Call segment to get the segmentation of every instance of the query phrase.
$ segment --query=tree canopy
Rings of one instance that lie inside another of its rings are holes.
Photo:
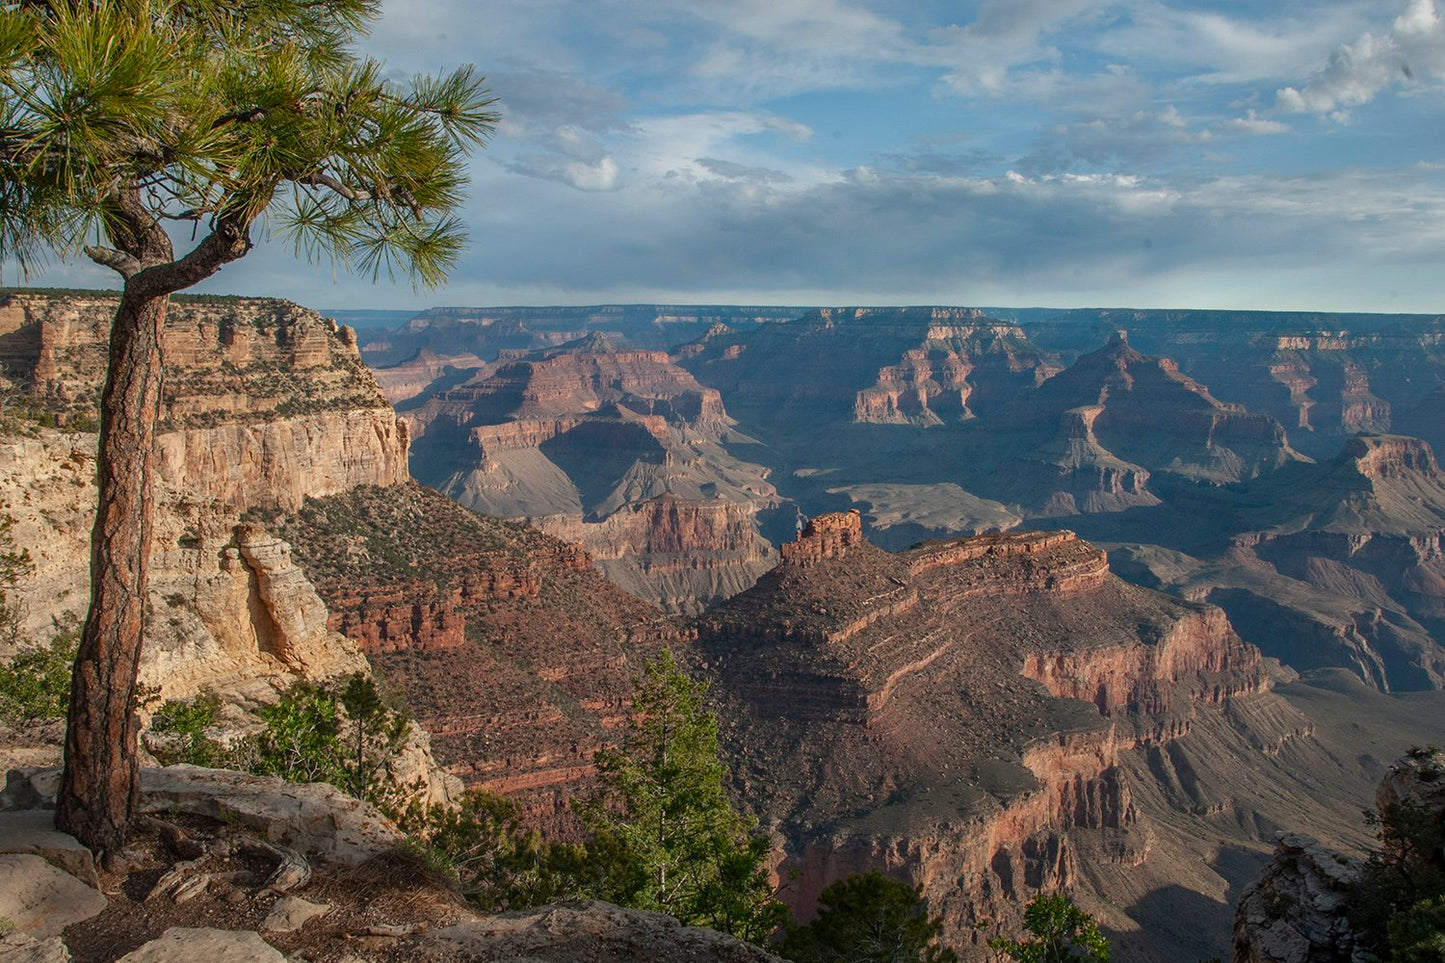
[[[802,963],[955,963],[957,957],[954,951],[937,943],[943,922],[927,915],[921,895],[912,887],[875,871],[846,877],[827,886],[820,894],[818,916],[805,926],[790,925],[774,950],[782,957]]]
[[[129,279],[156,268],[141,287],[145,293],[170,293],[200,281],[249,245],[249,227],[262,215],[306,257],[329,257],[373,274],[399,268],[427,284],[439,283],[462,249],[465,234],[455,214],[465,181],[464,152],[487,137],[497,120],[479,74],[469,65],[441,77],[417,77],[405,88],[386,79],[381,63],[355,54],[348,46],[379,11],[376,0],[185,0],[27,0],[0,9],[0,225],[0,253],[28,264],[50,251],[69,256],[81,252]],[[175,260],[165,245],[145,244],[154,227],[173,222],[198,239],[187,255]]]
[[[462,249],[465,234],[456,215],[466,178],[465,153],[488,137],[498,119],[480,76],[471,66],[401,85],[388,79],[381,64],[350,48],[380,8],[373,0],[20,0],[0,5],[0,256],[27,267],[48,254],[83,255],[117,273],[124,283],[111,334],[97,458],[98,508],[91,544],[91,600],[74,667],[57,824],[110,860],[124,841],[138,801],[136,682],[144,624],[154,512],[154,438],[161,402],[160,337],[169,296],[204,280],[251,250],[253,226],[262,222],[308,259],[326,258],[374,276],[399,271],[426,285],[440,283]]]
[[[787,919],[787,909],[773,898],[768,876],[768,838],[755,835],[756,821],[733,810],[724,787],[716,718],[702,705],[706,684],[690,679],[666,651],[635,680],[631,715],[622,747],[601,750],[596,756],[603,792],[580,810],[593,837],[588,844],[594,859],[606,862],[595,870],[601,881],[596,896],[630,906],[667,913],[687,924],[713,927],[759,944]]]

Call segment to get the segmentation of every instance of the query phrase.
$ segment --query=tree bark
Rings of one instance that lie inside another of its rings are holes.
[[[138,719],[133,708],[144,626],[154,512],[155,431],[161,404],[160,335],[170,296],[146,297],[125,291],[112,326],[107,378],[102,397],[98,461],[99,507],[91,536],[91,600],[74,667],[65,748],[66,764],[57,802],[56,824],[110,863],[122,848],[138,804]]]

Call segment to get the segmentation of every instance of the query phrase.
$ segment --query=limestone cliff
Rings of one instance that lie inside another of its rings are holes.
[[[279,301],[182,299],[169,310],[162,336],[165,377],[163,421],[157,442],[156,522],[140,679],[167,700],[212,691],[248,711],[267,703],[297,680],[324,681],[371,669],[353,641],[328,627],[328,609],[290,555],[290,547],[258,525],[240,523],[241,513],[257,507],[294,510],[308,493],[342,492],[358,484],[394,484],[406,479],[407,437],[360,360],[352,332],[296,306]],[[76,623],[88,605],[89,537],[95,510],[95,434],[80,430],[62,431],[15,419],[0,439],[0,512],[15,519],[13,537],[36,561],[33,576],[15,588],[30,639],[44,642],[58,625]],[[19,294],[0,302],[0,351],[8,374],[30,397],[26,405],[83,430],[92,411],[103,374],[113,295],[50,297]],[[425,733],[414,731],[400,781],[422,780],[433,799],[447,798],[450,784],[430,756]]]
[[[505,357],[463,382],[422,400],[405,414],[415,438],[412,466],[417,477],[473,509],[498,516],[530,519],[551,533],[583,545],[617,584],[674,611],[691,611],[747,587],[770,564],[772,549],[757,531],[754,514],[775,504],[776,495],[765,468],[734,458],[726,446],[747,441],[735,433],[717,391],[703,386],[658,351],[621,350],[602,334],[556,348]]]
[[[210,498],[233,512],[252,507],[298,507],[305,494],[328,494],[360,484],[396,484],[407,480],[408,437],[360,359],[354,332],[297,305],[275,300],[175,298],[167,314],[160,342],[165,375],[161,432],[158,441],[161,485],[190,498]],[[98,293],[92,296],[8,295],[0,303],[0,361],[7,375],[65,418],[93,415],[104,376],[110,322],[116,303],[113,296]]]

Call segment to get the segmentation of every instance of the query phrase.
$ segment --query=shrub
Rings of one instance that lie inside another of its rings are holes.
[[[853,875],[827,886],[820,895],[818,916],[806,926],[790,925],[773,951],[784,958],[802,963],[954,963],[957,954],[936,942],[943,922],[926,914],[921,895],[912,887],[876,872]]]
[[[990,947],[999,950],[1020,963],[1066,963],[1070,961],[1095,961],[1105,963],[1111,958],[1109,941],[1100,933],[1096,921],[1088,914],[1077,908],[1066,895],[1038,895],[1026,906],[1024,921],[1027,938],[1020,940],[997,937],[988,941]]]
[[[0,665],[0,720],[8,724],[65,717],[68,711],[72,668],[79,636],[73,632],[66,632],[56,636],[48,646],[21,652],[7,665]]]

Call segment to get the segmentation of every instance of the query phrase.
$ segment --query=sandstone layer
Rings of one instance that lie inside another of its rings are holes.
[[[160,338],[165,373],[159,443],[160,485],[188,498],[210,498],[230,512],[253,507],[297,508],[305,494],[329,494],[360,484],[393,484],[407,480],[407,435],[360,359],[354,332],[299,306],[274,299],[174,298]],[[94,416],[103,379],[115,297],[98,293],[93,296],[8,295],[0,303],[0,362],[6,375],[65,419]]]
[[[712,678],[742,792],[786,839],[787,865],[800,873],[787,898],[808,908],[823,885],[849,872],[878,868],[920,885],[955,945],[978,945],[980,919],[1010,917],[1031,892],[1079,885],[1079,851],[1126,864],[1142,863],[1150,852],[1151,829],[1135,803],[1122,756],[1136,746],[1162,745],[1189,729],[1196,717],[1265,690],[1260,654],[1235,636],[1221,613],[1129,585],[1110,575],[1105,555],[1069,533],[1006,533],[920,545],[907,553],[887,554],[864,542],[857,512],[815,517],[797,542],[784,547],[782,564],[752,588],[699,618],[697,662]]]
[[[567,800],[591,784],[594,755],[624,718],[633,677],[646,659],[677,640],[676,628],[653,608],[614,587],[595,570],[586,552],[525,526],[475,514],[435,492],[416,486],[362,490],[309,501],[298,514],[274,517],[270,523],[296,546],[297,556],[331,609],[331,626],[355,640],[390,682],[404,691],[413,713],[431,734],[437,756],[469,785],[518,797],[536,822],[553,828],[571,826]]]
[[[752,516],[776,503],[767,469],[732,457],[726,446],[740,441],[716,391],[703,386],[659,351],[621,350],[607,337],[595,334],[559,348],[506,357],[462,383],[430,397],[406,413],[415,441],[411,466],[417,477],[473,509],[494,515],[534,520],[547,530],[585,546],[621,585],[673,611],[690,611],[746,587],[771,563],[772,549],[758,533]]]

